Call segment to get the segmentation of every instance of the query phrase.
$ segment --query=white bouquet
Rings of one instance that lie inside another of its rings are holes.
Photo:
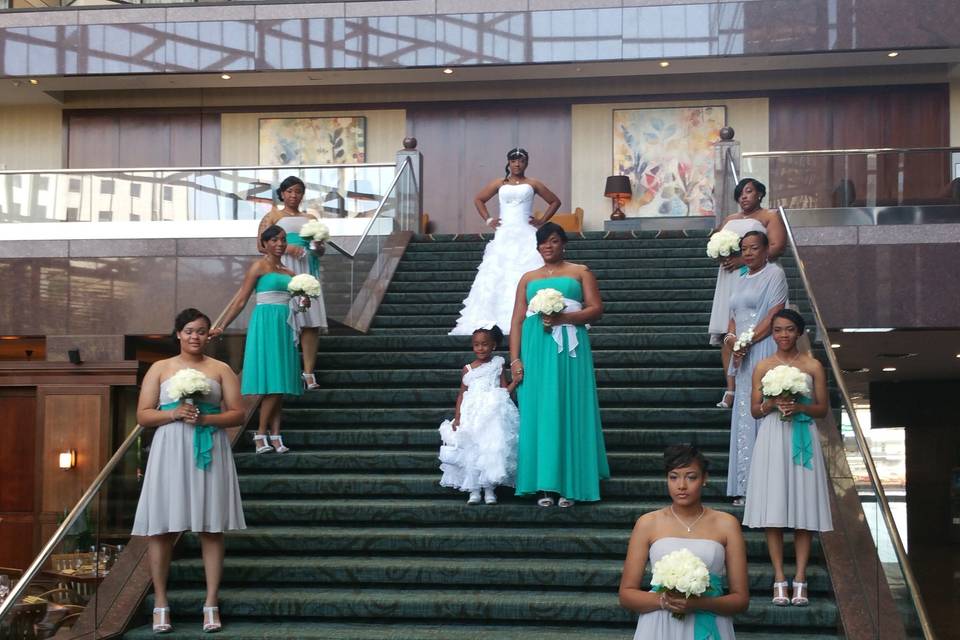
[[[737,337],[733,347],[733,351],[739,351],[751,344],[754,336],[755,325],[750,325],[747,330],[743,332]]]
[[[564,297],[558,290],[550,288],[545,288],[538,291],[530,301],[528,305],[529,311],[536,313],[550,315],[562,312],[565,307]]]
[[[766,397],[775,398],[794,399],[799,395],[809,394],[810,390],[805,373],[796,367],[785,365],[779,365],[766,372],[761,380],[762,393]],[[790,416],[786,416],[781,418],[788,421]]]
[[[310,240],[310,250],[317,250],[317,243],[326,241],[330,236],[329,228],[323,223],[316,219],[312,219],[305,223],[302,227],[299,234],[302,238]]]
[[[307,298],[318,298],[322,293],[320,282],[313,276],[309,274],[300,274],[293,277],[287,287],[289,293],[298,298],[298,312],[304,312],[309,306]]]
[[[710,577],[708,568],[700,558],[687,549],[683,548],[665,555],[654,564],[652,578],[653,592],[666,592],[672,595],[688,598],[703,595],[710,587]],[[684,614],[673,613],[673,617],[683,620]]]
[[[708,242],[706,252],[709,258],[715,259],[737,255],[740,251],[740,236],[736,233],[731,231],[721,230],[711,236]]]
[[[182,400],[187,404],[194,404],[194,400],[200,396],[208,394],[213,390],[206,376],[201,372],[192,368],[185,368],[179,370],[170,378],[167,390],[168,395],[174,400]]]

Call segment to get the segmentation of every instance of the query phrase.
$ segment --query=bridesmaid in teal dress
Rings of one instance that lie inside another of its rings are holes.
[[[559,494],[559,507],[570,507],[577,501],[596,501],[600,499],[599,481],[610,476],[601,426],[592,355],[586,325],[602,317],[603,307],[596,279],[586,266],[564,261],[567,238],[563,229],[555,223],[546,223],[537,232],[538,250],[546,265],[523,275],[517,289],[510,337],[511,375],[520,383],[518,390],[520,417],[516,495],[527,495],[542,492],[537,504],[547,508],[554,504],[553,494]],[[540,289],[552,288],[563,294],[566,306],[562,313],[548,315],[532,314],[526,307]]]
[[[260,240],[267,253],[251,265],[240,288],[226,312],[223,320],[210,334],[214,336],[219,335],[241,312],[252,293],[256,291],[256,303],[248,328],[244,356],[241,390],[242,395],[262,395],[258,432],[254,437],[257,453],[277,452],[284,453],[290,450],[283,444],[280,432],[280,421],[283,395],[301,395],[300,365],[294,333],[295,329],[287,286],[294,274],[281,263],[287,244],[285,231],[279,226],[271,225],[261,233]],[[270,432],[268,445],[268,427]]]

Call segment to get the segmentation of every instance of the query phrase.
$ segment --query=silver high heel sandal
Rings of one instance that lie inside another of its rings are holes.
[[[798,582],[794,579],[793,584],[793,596],[790,602],[793,606],[804,607],[809,605],[809,600],[807,596],[807,582]]]
[[[154,621],[152,625],[153,632],[157,634],[170,633],[173,629],[169,616],[170,610],[169,606],[167,607],[156,607],[153,609]]]
[[[219,619],[219,610],[218,606],[209,607],[205,606],[203,608],[203,622],[202,631],[205,633],[213,633],[221,631],[222,625]]]
[[[716,404],[716,407],[721,408],[731,408],[732,404],[735,394],[733,391],[726,390],[723,395],[721,401]],[[730,401],[726,400],[729,396]]]
[[[320,388],[320,385],[316,382],[315,373],[302,373],[301,375],[305,389],[309,391],[310,390],[314,390]]]
[[[270,446],[267,442],[267,434],[254,434],[253,437],[255,448],[255,454],[261,454],[273,451],[273,447]]]
[[[270,435],[269,437],[272,444],[273,449],[279,454],[285,453],[291,450],[283,444],[282,437],[281,435]]]
[[[790,602],[787,595],[787,591],[788,583],[785,581],[773,583],[773,596],[772,601],[773,605],[778,607],[787,606]]]

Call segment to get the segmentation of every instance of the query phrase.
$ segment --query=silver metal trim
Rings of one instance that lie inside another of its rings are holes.
[[[862,155],[888,153],[911,153],[934,152],[960,152],[960,147],[919,147],[915,148],[873,148],[851,149],[821,150],[781,151],[751,152],[745,152],[741,153],[741,158],[759,158],[768,157],[772,158],[797,156],[816,155],[828,156],[833,155]]]
[[[101,488],[107,479],[142,432],[144,428],[138,423],[97,476],[59,527],[43,547],[34,560],[19,579],[6,598],[0,604],[0,622],[20,598],[33,579],[41,569],[58,544],[62,542],[68,531],[76,522]]]
[[[900,537],[873,459],[844,380],[831,340],[821,314],[788,220],[782,205],[778,210],[786,230],[787,236],[797,264],[801,279],[815,319],[816,326],[848,414],[850,418],[857,443],[864,460],[884,521],[917,613],[918,619],[926,640],[936,640],[914,575],[910,566],[907,554]]]

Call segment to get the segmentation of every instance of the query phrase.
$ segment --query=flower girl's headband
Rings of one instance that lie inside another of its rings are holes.
[[[511,160],[515,158],[523,158],[524,160],[528,160],[529,156],[528,152],[524,149],[518,147],[513,149],[507,153],[507,159]]]

